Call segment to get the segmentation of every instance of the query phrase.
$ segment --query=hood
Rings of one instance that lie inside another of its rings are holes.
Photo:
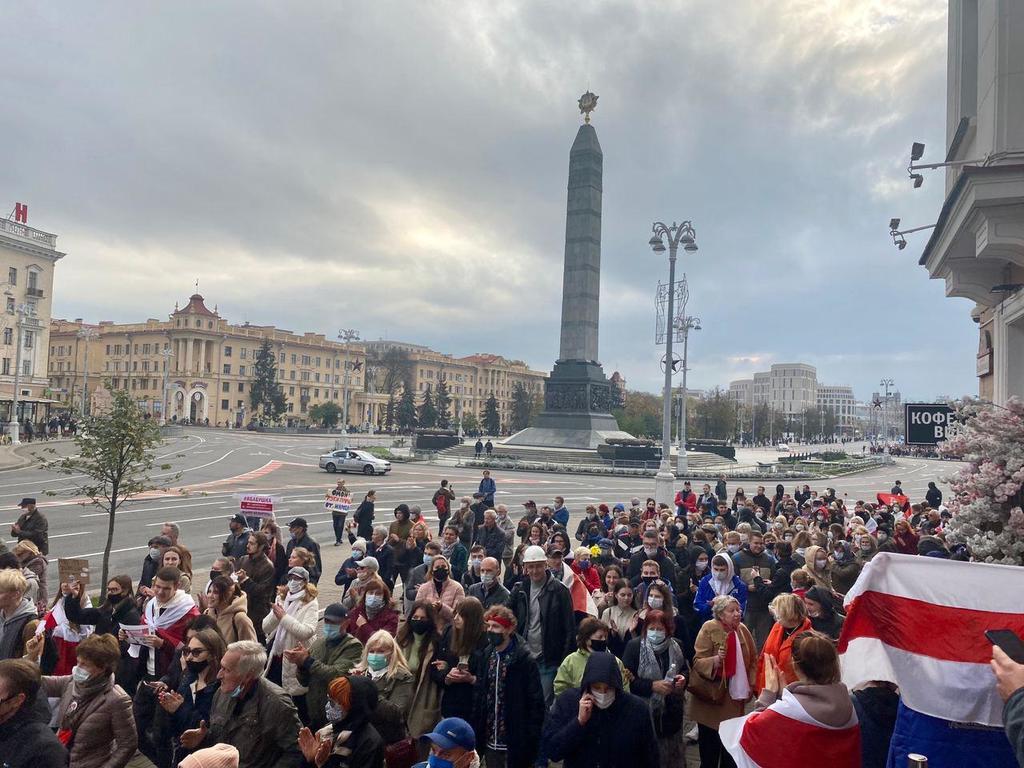
[[[247,613],[247,596],[244,592],[238,596],[227,606],[219,611],[217,615],[228,615],[238,613]]]
[[[26,566],[21,569],[22,574],[27,581],[34,581],[38,582],[39,578],[37,574],[31,570]]]
[[[841,683],[825,685],[798,683],[787,685],[787,690],[793,694],[808,714],[821,723],[834,728],[848,727],[857,722],[855,713],[848,689]]]
[[[378,702],[378,691],[376,685],[370,678],[359,675],[348,676],[351,692],[350,710],[346,718],[346,724],[357,718],[361,720],[368,719],[370,713],[376,709]]]
[[[8,624],[26,615],[27,615],[33,618],[38,618],[36,607],[32,601],[28,597],[22,599],[22,602],[10,617],[4,621],[4,625]]]
[[[598,652],[589,654],[580,685],[581,690],[587,690],[590,684],[596,682],[606,683],[618,692],[622,693],[622,674],[619,669],[617,656],[609,652]]]
[[[822,610],[820,618],[826,620],[831,620],[835,614],[834,602],[831,594],[827,591],[817,586],[813,586],[806,592],[805,597],[817,602],[822,606]]]
[[[708,570],[709,574],[712,571],[716,563],[720,564],[724,562],[727,566],[727,582],[731,582],[735,574],[734,562],[727,552],[723,552],[715,555],[711,560]]]
[[[820,546],[816,545],[810,545],[805,551],[804,557],[808,570],[813,570],[817,574],[817,569],[813,567],[818,554],[823,552],[827,557],[827,551]],[[827,564],[825,570],[829,570]]]

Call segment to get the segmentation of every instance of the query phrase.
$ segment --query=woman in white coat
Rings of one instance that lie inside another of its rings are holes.
[[[293,567],[288,571],[286,585],[278,588],[278,595],[271,610],[264,619],[262,626],[270,648],[265,675],[270,681],[279,685],[293,698],[303,723],[308,724],[309,720],[306,707],[305,696],[308,688],[298,683],[296,665],[283,657],[284,651],[301,645],[308,648],[317,631],[319,611],[316,585],[309,583],[309,572],[304,567]]]

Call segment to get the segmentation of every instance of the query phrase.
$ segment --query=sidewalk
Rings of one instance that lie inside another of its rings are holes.
[[[45,451],[50,448],[71,443],[73,438],[63,437],[46,440],[39,440],[31,443],[23,442],[17,446],[7,445],[0,446],[0,471],[20,469],[37,464],[39,459],[35,454],[45,455]]]

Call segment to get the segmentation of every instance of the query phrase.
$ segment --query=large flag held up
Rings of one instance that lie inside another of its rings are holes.
[[[984,634],[987,629],[1010,629],[1024,637],[1024,567],[971,563],[882,552],[876,555],[866,566],[845,599],[847,616],[839,643],[844,683],[851,689],[869,680],[884,680],[898,684],[903,702],[915,711],[954,722],[1002,726],[1002,706],[990,667],[991,645]]]

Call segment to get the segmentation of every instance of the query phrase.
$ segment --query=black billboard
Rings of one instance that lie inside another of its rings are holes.
[[[909,445],[933,446],[953,436],[957,430],[954,407],[942,404],[908,403],[905,406],[905,442]]]

